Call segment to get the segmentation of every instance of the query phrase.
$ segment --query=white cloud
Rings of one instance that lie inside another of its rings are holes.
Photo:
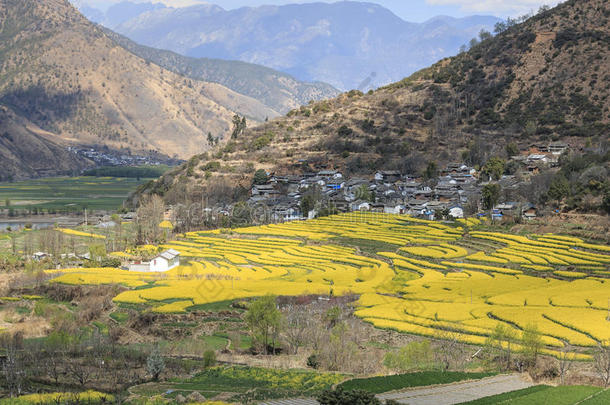
[[[429,5],[447,5],[458,6],[463,12],[470,13],[481,13],[499,15],[509,15],[513,16],[520,15],[533,11],[537,11],[541,5],[545,5],[554,6],[561,1],[556,0],[425,0]]]

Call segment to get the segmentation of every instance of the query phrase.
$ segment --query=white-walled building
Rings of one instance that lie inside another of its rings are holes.
[[[173,249],[169,249],[153,259],[150,263],[150,272],[165,272],[177,267],[180,263],[179,257],[181,253]]]

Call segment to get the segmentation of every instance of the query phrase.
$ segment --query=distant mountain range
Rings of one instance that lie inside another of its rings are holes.
[[[406,22],[381,6],[369,3],[345,1],[334,3],[315,3],[278,6],[246,7],[234,10],[227,10],[212,4],[170,9],[162,4],[122,2],[114,5],[103,12],[88,5],[87,0],[79,0],[80,10],[90,19],[123,35],[140,44],[155,48],[170,50],[186,56],[236,60],[262,65],[288,73],[300,80],[326,82],[342,90],[357,89],[366,90],[397,81],[442,58],[456,54],[460,46],[476,36],[481,29],[492,30],[498,18],[486,16],[475,16],[459,19],[443,16],[436,17],[423,23]]]

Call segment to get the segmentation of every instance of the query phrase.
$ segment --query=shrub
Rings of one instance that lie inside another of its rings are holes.
[[[319,365],[319,360],[317,355],[315,354],[311,354],[307,359],[307,366],[314,369],[318,369],[320,364]]]
[[[211,367],[216,365],[216,355],[214,351],[212,350],[206,350],[203,355],[204,367]]]

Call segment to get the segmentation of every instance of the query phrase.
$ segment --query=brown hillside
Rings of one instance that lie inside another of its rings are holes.
[[[274,111],[253,99],[234,92],[220,85],[188,79],[146,62],[117,45],[99,29],[85,19],[65,0],[0,0],[0,103],[41,128],[58,136],[59,141],[65,143],[98,144],[135,151],[156,150],[171,156],[188,157],[208,149],[207,134],[223,138],[230,132],[232,115],[237,112],[253,121],[260,121],[275,115]]]
[[[283,173],[335,168],[351,173],[369,174],[378,169],[397,169],[405,173],[419,174],[430,160],[440,164],[461,160],[473,165],[483,164],[490,156],[503,154],[506,143],[515,142],[524,148],[537,141],[565,140],[575,146],[607,142],[610,129],[610,8],[605,0],[570,0],[548,11],[542,12],[520,24],[514,24],[494,37],[485,39],[467,52],[442,61],[399,82],[367,94],[352,91],[329,101],[320,102],[292,111],[286,116],[252,129],[214,154],[200,156],[196,159],[222,162],[221,169],[212,176],[209,164],[188,165],[146,189],[166,194],[171,200],[174,190],[188,188],[200,190],[202,185],[240,179],[246,186],[254,168],[263,168]]]

